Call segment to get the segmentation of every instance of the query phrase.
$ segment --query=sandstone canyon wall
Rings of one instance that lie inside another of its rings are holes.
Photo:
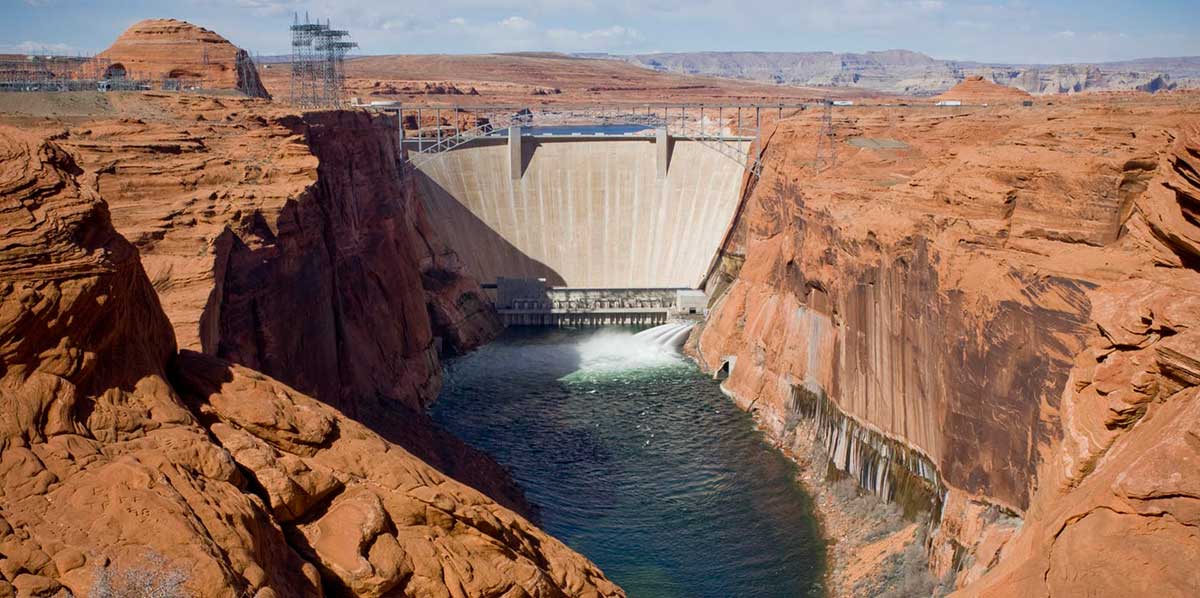
[[[147,19],[134,24],[98,57],[110,61],[109,74],[120,73],[131,79],[148,79],[156,83],[166,79],[176,79],[208,89],[236,89],[252,97],[271,98],[258,76],[258,71],[248,53],[214,32],[187,22],[173,19]]]
[[[1189,104],[1167,102],[1134,108],[1078,101],[1045,113],[1010,108],[951,115],[881,110],[847,115],[838,125],[839,136],[899,140],[890,148],[840,149],[838,166],[815,174],[810,161],[819,125],[815,118],[786,120],[760,140],[767,167],[761,180],[752,182],[708,287],[719,297],[692,350],[708,368],[728,372],[723,388],[757,413],[771,434],[792,443],[811,442],[792,433],[803,419],[816,419],[816,440],[826,445],[832,463],[873,492],[932,513],[934,531],[928,548],[935,573],[956,576],[956,584],[987,595],[1139,594],[1186,595],[1198,585],[1191,567],[1200,544],[1193,517],[1200,499],[1194,488],[1197,420],[1189,415],[1199,352],[1191,338],[1197,289],[1198,142]],[[1124,534],[1146,539],[1118,548]],[[1156,549],[1162,542],[1179,546],[1167,555]],[[1089,575],[1117,563],[1105,576]]]
[[[317,160],[312,185],[287,200],[275,214],[242,213],[237,232],[227,228],[215,242],[214,294],[200,320],[202,349],[289,382],[354,416],[371,417],[374,401],[384,410],[390,402],[418,410],[435,397],[440,387],[437,336],[445,353],[469,350],[494,336],[499,327],[479,287],[462,273],[457,256],[444,247],[430,229],[420,202],[413,197],[410,181],[401,170],[395,142],[395,121],[361,112],[328,112],[277,121]]]
[[[113,230],[105,203],[94,193],[94,174],[87,174],[61,146],[38,135],[0,126],[0,222],[7,233],[0,254],[0,397],[3,406],[0,503],[0,594],[121,596],[148,585],[159,591],[204,596],[541,596],[621,596],[592,564],[478,492],[448,478],[336,410],[262,374],[200,352],[176,352],[173,330],[131,244]]]
[[[502,467],[436,427],[421,409],[440,389],[439,355],[469,350],[492,337],[500,328],[486,297],[428,225],[419,201],[398,167],[393,122],[361,112],[290,114],[257,100],[150,93],[123,98],[116,114],[75,123],[24,123],[57,138],[60,145],[77,156],[81,168],[95,176],[99,190],[109,203],[114,224],[138,249],[181,347],[213,355],[262,371],[358,419],[436,467],[526,514],[533,511]]]

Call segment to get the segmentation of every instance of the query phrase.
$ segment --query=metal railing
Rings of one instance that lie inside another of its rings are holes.
[[[656,107],[647,105],[624,110],[620,108],[548,109],[535,112],[528,109],[473,109],[469,112],[484,122],[468,129],[458,129],[458,116],[467,110],[454,107],[455,127],[451,135],[445,135],[439,108],[436,114],[436,136],[427,137],[428,128],[421,127],[422,111],[427,109],[408,109],[416,112],[417,138],[409,138],[401,134],[401,148],[407,151],[406,165],[417,168],[428,165],[440,155],[475,140],[489,137],[494,138],[512,126],[548,126],[577,125],[584,119],[596,126],[627,125],[644,126],[648,129],[666,128],[673,137],[696,141],[743,166],[755,177],[761,176],[762,163],[741,145],[757,136],[763,106],[748,106],[755,109],[755,128],[746,127],[741,120],[742,113],[730,114],[725,112],[726,106],[676,105]],[[803,110],[807,105],[771,105],[771,110]],[[396,108],[391,110],[398,114],[400,126],[404,126],[404,109]],[[693,119],[689,119],[688,107],[694,108]],[[726,123],[726,113],[734,121]]]
[[[420,167],[433,160],[441,154],[477,139],[492,136],[499,132],[504,131],[515,123],[517,117],[510,117],[499,122],[489,121],[469,129],[457,130],[455,135],[444,137],[440,135],[427,146],[424,143],[422,137],[407,143],[418,145],[416,151],[409,150],[409,157],[407,162],[414,167]]]
[[[702,132],[689,131],[686,127],[682,130],[676,129],[673,133],[671,128],[667,127],[668,133],[675,137],[695,141],[713,150],[734,161],[748,170],[756,178],[761,176],[763,166],[758,157],[751,154],[748,150],[753,147],[753,138],[738,137],[714,136],[707,135]],[[750,141],[746,150],[742,149],[741,144]]]

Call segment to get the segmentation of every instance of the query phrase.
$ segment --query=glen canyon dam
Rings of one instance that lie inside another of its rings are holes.
[[[0,597],[714,598],[1200,596],[1200,45],[1198,12],[1165,0],[1124,8],[1077,3],[835,2],[654,5],[451,1],[414,10],[391,3],[241,2],[142,4],[48,0],[0,6]]]

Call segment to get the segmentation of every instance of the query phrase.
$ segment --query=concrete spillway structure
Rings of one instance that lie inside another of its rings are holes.
[[[706,144],[727,143],[748,151],[749,140],[700,141],[670,138],[661,130],[657,136],[534,136],[517,134],[480,139],[421,163],[417,168],[420,190],[433,224],[481,282],[490,283],[499,278],[544,278],[552,286],[600,288],[696,288],[704,275],[736,210],[745,167]]]

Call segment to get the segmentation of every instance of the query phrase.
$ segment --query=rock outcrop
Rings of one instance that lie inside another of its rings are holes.
[[[253,97],[270,98],[248,53],[214,32],[187,22],[173,19],[147,19],[134,24],[97,58],[110,61],[108,75],[159,82],[166,79],[178,79],[190,86],[197,86],[207,89],[235,89]]]
[[[1030,94],[1014,87],[1007,87],[985,79],[981,76],[971,76],[956,85],[946,92],[935,97],[934,100],[945,101],[960,101],[964,103],[999,103],[1017,101],[1031,98]]]
[[[815,418],[817,439],[828,447],[832,464],[854,476],[866,489],[936,515],[930,550],[935,573],[956,576],[958,586],[981,580],[1018,595],[1047,590],[1038,568],[1058,558],[1054,595],[1076,595],[1100,581],[1085,574],[1165,540],[1182,546],[1170,555],[1155,551],[1155,567],[1138,576],[1113,567],[1131,593],[1158,576],[1163,594],[1180,594],[1193,580],[1187,564],[1200,544],[1189,514],[1197,503],[1185,470],[1194,422],[1186,417],[1188,365],[1199,355],[1184,333],[1194,315],[1185,299],[1200,290],[1196,266],[1196,147],[1186,104],[1165,102],[1135,109],[1080,102],[1046,112],[1001,107],[963,117],[880,113],[845,117],[840,133],[902,140],[902,148],[839,149],[839,166],[814,174],[808,162],[819,124],[816,117],[786,120],[762,139],[766,166],[762,180],[753,182],[708,286],[720,296],[693,349],[706,366],[729,373],[723,387],[744,406],[754,408],[769,431],[788,442],[812,442],[790,434],[800,420]],[[1147,542],[1118,548],[1120,530],[1146,532]],[[1054,539],[1065,523],[1079,534],[1061,545]],[[1174,453],[1162,463],[1145,463],[1168,445]],[[1077,518],[1089,512],[1096,518],[1074,529]],[[1148,288],[1162,289],[1163,297],[1145,297]],[[1131,311],[1110,322],[1122,303]]]
[[[437,429],[420,409],[440,390],[439,355],[469,350],[494,336],[500,327],[486,297],[428,226],[425,215],[398,167],[394,122],[362,112],[309,113],[300,118],[250,99],[145,94],[129,99],[123,114],[60,130],[48,129],[97,179],[100,192],[110,203],[114,225],[136,245],[182,348],[214,355],[268,374],[360,420],[448,474],[529,515],[530,509],[508,474],[493,461]]]
[[[318,574],[287,547],[281,530],[264,513],[255,497],[241,490],[239,470],[228,454],[212,444],[167,382],[167,367],[175,348],[171,329],[139,264],[136,250],[112,230],[104,204],[72,180],[79,169],[60,147],[4,128],[0,133],[0,196],[5,242],[0,255],[0,397],[5,415],[3,435],[2,559],[0,591],[16,589],[22,595],[52,595],[63,586],[80,596],[101,579],[116,588],[158,571],[179,572],[161,581],[216,595],[235,595],[237,588],[270,587],[280,595],[319,596]],[[157,558],[170,566],[160,571],[153,562]]]
[[[1157,174],[1135,203],[1127,226],[1133,231],[1150,232],[1154,241],[1162,244],[1164,265],[1188,267],[1193,271],[1168,284],[1137,278],[1099,287],[1091,293],[1091,329],[1085,350],[1077,355],[1058,407],[1043,414],[1061,420],[1062,436],[1039,467],[1039,484],[1021,530],[990,560],[977,561],[962,577],[968,583],[986,572],[982,579],[967,588],[963,595],[1014,596],[1115,595],[1190,596],[1200,587],[1200,572],[1192,565],[1200,560],[1200,403],[1200,297],[1196,290],[1196,259],[1200,254],[1200,221],[1200,129],[1193,124],[1178,130],[1171,148],[1159,156]]]
[[[399,164],[392,124],[364,112],[327,112],[278,121],[290,142],[297,143],[316,160],[311,186],[291,197],[276,213],[243,214],[236,233],[216,241],[215,296],[200,319],[215,323],[212,329],[201,328],[203,350],[276,377],[313,394],[353,416],[367,418],[393,401],[414,410],[423,407],[440,390],[437,335],[448,352],[471,349],[492,336],[499,326],[477,284],[462,275],[456,257],[434,236]],[[380,407],[371,406],[372,399],[386,401]]]
[[[334,409],[264,375],[205,354],[176,352],[172,329],[139,262],[137,250],[112,229],[104,202],[76,179],[84,173],[58,144],[7,128],[0,128],[0,221],[7,233],[0,255],[0,396],[4,409],[0,459],[0,593],[36,596],[67,595],[122,596],[136,589],[201,596],[463,596],[621,596],[591,563],[476,491],[450,479]]]
[[[182,347],[216,355],[271,375],[354,415],[364,397],[376,397],[416,409],[437,394],[437,344],[447,353],[468,350],[491,338],[500,327],[477,284],[464,274],[456,256],[432,233],[399,165],[393,121],[363,112],[314,112],[300,117],[273,110],[255,101],[151,94],[139,100],[137,111],[152,117],[97,120],[67,130],[61,144],[79,156],[82,168],[97,173],[99,188],[112,207],[114,225],[140,249]]]

